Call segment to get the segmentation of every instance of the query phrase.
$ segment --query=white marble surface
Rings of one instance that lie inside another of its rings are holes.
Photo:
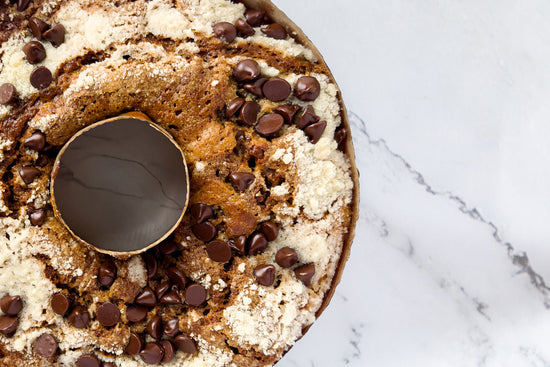
[[[550,366],[550,271],[550,192],[546,190],[550,175],[550,3],[543,0],[374,0],[308,1],[274,0],[306,33],[321,50],[339,82],[352,117],[352,129],[361,177],[361,215],[351,257],[334,300],[308,334],[279,362],[279,367],[309,366]]]

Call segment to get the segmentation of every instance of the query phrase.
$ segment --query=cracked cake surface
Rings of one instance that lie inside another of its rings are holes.
[[[268,1],[186,0],[157,0],[113,1],[81,0],[18,1],[0,0],[0,267],[0,366],[141,366],[155,364],[170,366],[263,366],[275,364],[302,335],[328,303],[348,255],[357,213],[358,190],[351,141],[339,90],[320,55],[292,23]],[[56,154],[75,133],[96,122],[131,111],[140,111],[164,128],[183,150],[189,171],[190,198],[187,213],[170,238],[148,252],[122,260],[98,253],[76,240],[55,216],[50,203],[50,176]]]

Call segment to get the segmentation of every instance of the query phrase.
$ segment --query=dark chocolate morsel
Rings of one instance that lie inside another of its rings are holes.
[[[6,315],[11,316],[16,316],[22,310],[23,306],[23,302],[20,296],[6,295],[0,299],[0,308]]]
[[[235,67],[233,71],[233,75],[234,79],[238,82],[246,82],[251,81],[257,78],[260,74],[260,67],[256,61],[250,59],[246,59],[238,63]]]
[[[26,166],[28,167],[20,167],[18,171],[19,174],[24,183],[27,185],[31,184],[34,180],[35,178],[41,174],[40,170],[34,167],[30,167]]]
[[[41,356],[46,358],[50,358],[56,355],[58,348],[58,344],[56,340],[52,334],[45,333],[38,337],[34,344],[34,349],[36,353]]]
[[[57,24],[50,29],[44,32],[42,36],[46,40],[50,41],[51,45],[55,47],[59,47],[65,40],[65,35],[66,31],[63,25],[59,24]]]
[[[166,281],[163,281],[156,286],[155,290],[155,294],[158,300],[159,299],[169,290],[170,290],[171,286],[170,282]]]
[[[212,223],[208,222],[204,222],[202,223],[198,223],[192,226],[192,231],[198,239],[204,242],[206,242],[210,241],[215,238],[217,234],[217,230],[216,228]]]
[[[334,138],[336,142],[338,145],[338,149],[343,150],[347,136],[347,131],[345,127],[340,127],[335,131]]]
[[[91,320],[91,319],[90,315],[88,311],[85,307],[81,305],[78,305],[74,307],[74,308],[71,312],[68,317],[68,319],[71,324],[72,325],[77,328],[86,328]]]
[[[169,256],[174,254],[178,251],[178,247],[177,243],[172,240],[166,240],[159,245],[158,248],[161,254],[165,256]]]
[[[129,341],[126,347],[125,348],[125,353],[126,353],[130,355],[135,355],[139,353],[143,348],[144,344],[144,339],[143,335],[135,333],[131,333],[130,336]]]
[[[257,102],[253,101],[247,101],[243,106],[240,111],[239,116],[239,122],[247,126],[251,126],[255,124],[257,120],[257,117],[260,112],[261,108]]]
[[[31,0],[17,0],[17,8],[16,6],[17,11],[22,12],[26,10],[30,4],[31,2]]]
[[[270,286],[274,283],[276,270],[274,266],[270,264],[265,264],[257,266],[254,270],[254,275],[258,283],[265,286]]]
[[[80,357],[77,361],[77,367],[101,367],[101,362],[96,355],[92,354],[85,354]]]
[[[208,219],[212,218],[214,216],[214,212],[211,206],[204,204],[200,203],[196,203],[190,208],[190,212],[191,216],[195,219],[195,223],[202,223]]]
[[[294,270],[296,277],[299,279],[307,286],[311,285],[311,281],[315,273],[315,266],[312,264],[308,264],[295,268]]]
[[[267,248],[268,244],[267,238],[266,237],[263,233],[259,232],[255,232],[250,236],[249,241],[249,255],[255,255],[262,252]]]
[[[164,356],[162,360],[161,359],[161,363],[167,363],[171,361],[174,357],[176,352],[176,349],[174,345],[171,341],[167,340],[161,340],[160,343],[164,350]]]
[[[255,180],[255,176],[253,174],[245,172],[234,172],[229,175],[229,179],[237,191],[242,192],[246,191],[252,184]]]
[[[30,75],[30,81],[31,85],[37,89],[41,90],[47,88],[53,80],[53,76],[50,70],[43,66],[39,66],[32,71]]]
[[[177,336],[176,336],[174,340],[175,343],[178,349],[179,350],[183,352],[188,354],[192,354],[196,352],[198,350],[197,349],[195,341],[188,336],[186,335],[181,334]]]
[[[282,40],[287,38],[287,33],[284,27],[281,25],[277,23],[273,23],[261,28],[261,31],[269,37],[276,39]]]
[[[14,85],[10,83],[5,83],[0,86],[0,104],[9,104],[15,101],[17,97],[17,93],[16,89]]]
[[[198,284],[193,284],[186,288],[185,295],[185,299],[188,304],[194,306],[201,306],[206,300],[207,295],[206,291],[202,285]]]
[[[110,287],[113,283],[117,276],[117,268],[115,262],[110,258],[106,258],[101,264],[98,270],[98,280],[99,284],[103,287]]]
[[[143,321],[146,317],[148,312],[147,308],[142,306],[136,305],[128,305],[126,309],[126,316],[129,322],[139,322]]]
[[[163,332],[163,324],[161,316],[157,315],[158,316],[154,316],[148,324],[146,329],[148,334],[153,338],[157,340],[160,340],[162,336]]]
[[[44,47],[40,42],[36,41],[31,41],[24,45],[23,49],[22,49],[26,57],[26,60],[31,64],[36,64],[42,62],[46,57],[46,51]]]
[[[1,317],[0,315],[0,334],[4,335],[4,336],[9,338],[13,336],[13,335],[16,331],[19,324],[19,318],[15,316],[2,315]]]
[[[170,291],[166,293],[160,298],[160,302],[161,304],[172,305],[181,304],[182,302],[181,298],[177,290],[170,290]]]
[[[241,255],[245,255],[246,253],[247,238],[243,235],[240,236],[236,238],[228,240],[228,244],[231,248],[233,250],[238,254]]]
[[[297,262],[298,258],[297,254],[295,250],[288,247],[283,247],[276,253],[275,260],[278,265],[284,268],[289,268],[291,267]]]
[[[241,18],[240,18],[236,20],[235,25],[238,35],[244,38],[246,38],[255,34],[255,31],[252,26],[243,19]]]
[[[264,98],[264,94],[262,89],[264,84],[266,83],[268,79],[266,78],[260,78],[258,79],[253,81],[249,83],[247,83],[243,85],[243,89],[255,95],[260,98]]]
[[[169,337],[175,337],[179,332],[179,319],[176,317],[170,319],[164,323],[164,334]]]
[[[211,260],[221,263],[226,263],[231,259],[232,255],[231,247],[224,241],[216,240],[211,242],[206,245],[206,250],[209,257]]]
[[[40,132],[35,132],[24,141],[24,146],[33,150],[38,151],[42,151],[44,148],[46,144],[46,139],[44,134]]]
[[[316,100],[320,93],[321,88],[319,82],[315,77],[309,76],[303,76],[299,78],[294,87],[294,95],[299,99],[303,101],[312,101]]]
[[[111,302],[104,302],[97,307],[96,317],[100,324],[106,327],[111,327],[117,324],[120,319],[120,311],[117,305]]]
[[[160,343],[154,342],[150,342],[145,345],[143,350],[139,353],[143,361],[148,364],[159,364],[162,360],[164,356],[164,350]]]
[[[327,124],[325,121],[320,121],[307,126],[304,130],[305,134],[308,136],[309,140],[312,144],[316,144],[320,139],[322,135],[326,128]]]
[[[260,226],[260,230],[266,237],[269,242],[273,241],[277,238],[279,231],[279,225],[273,222],[269,221],[267,222],[263,222]]]
[[[268,80],[262,87],[264,96],[268,99],[272,101],[277,102],[282,101],[289,97],[292,91],[291,85],[285,80],[281,78],[275,77]]]
[[[282,105],[273,109],[273,112],[282,115],[285,121],[285,123],[290,124],[292,123],[297,112],[301,109],[300,106],[294,105]]]
[[[158,262],[156,258],[152,253],[148,252],[142,255],[142,258],[145,264],[146,269],[147,271],[148,279],[150,279],[155,278],[158,274]]]
[[[277,135],[282,128],[284,124],[284,118],[279,114],[275,113],[271,113],[263,116],[259,119],[258,123],[255,128],[255,130],[260,136],[265,137],[273,137]]]
[[[226,118],[230,118],[232,117],[239,112],[242,106],[244,105],[245,101],[243,98],[238,97],[234,99],[226,106]]]
[[[299,119],[296,125],[298,128],[303,129],[312,124],[319,121],[321,119],[316,114],[313,107],[310,105],[308,105],[305,110],[301,117]]]
[[[135,304],[148,307],[153,307],[157,304],[157,300],[155,294],[152,289],[148,286],[146,286],[143,290],[136,298],[134,301]]]
[[[171,267],[166,270],[166,273],[170,280],[178,286],[180,290],[186,289],[185,288],[187,284],[187,280],[185,274],[181,270],[176,267]]]
[[[29,20],[28,25],[30,29],[33,36],[39,40],[42,40],[42,35],[49,27],[49,25],[45,22],[35,17],[31,17]]]
[[[29,210],[28,213],[29,219],[32,225],[35,226],[42,226],[45,220],[45,211],[42,209],[38,209],[36,210]]]
[[[264,22],[265,16],[265,12],[263,11],[252,9],[247,9],[245,12],[245,16],[248,24],[253,27],[257,27],[261,26]]]
[[[70,297],[63,293],[57,293],[52,296],[50,303],[52,308],[52,309],[55,313],[60,315],[64,315],[67,313],[71,306],[72,302],[70,298]]]
[[[231,43],[235,39],[237,35],[237,31],[236,27],[232,24],[227,22],[221,22],[216,24],[215,24],[213,28],[214,33],[217,38],[228,43]]]

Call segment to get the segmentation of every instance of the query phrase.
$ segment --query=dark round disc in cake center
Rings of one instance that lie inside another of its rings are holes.
[[[57,214],[77,237],[100,250],[115,252],[133,252],[142,250],[167,237],[180,222],[186,207],[188,196],[188,182],[187,169],[183,153],[169,134],[150,122],[131,117],[122,117],[95,124],[74,136],[59,154],[52,178],[52,193]]]

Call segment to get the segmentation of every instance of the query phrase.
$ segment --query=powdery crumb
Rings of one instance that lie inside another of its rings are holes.
[[[140,285],[140,287],[144,287],[147,283],[147,274],[144,262],[139,256],[133,256],[129,261],[127,265],[128,271],[128,278],[133,282]]]

